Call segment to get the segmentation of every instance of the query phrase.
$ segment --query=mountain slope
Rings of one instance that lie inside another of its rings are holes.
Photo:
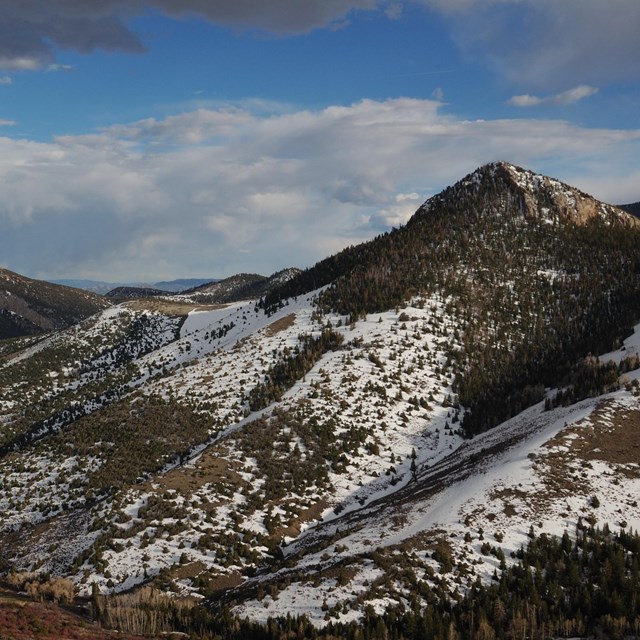
[[[448,355],[459,362],[455,389],[468,409],[465,426],[470,434],[495,425],[540,397],[540,388],[559,383],[577,357],[606,350],[628,333],[640,312],[637,275],[640,269],[637,219],[564,184],[503,162],[483,167],[425,203],[404,228],[345,251],[314,266],[266,297],[265,306],[269,312],[278,306],[284,296],[297,295],[312,287],[332,283],[319,302],[326,309],[349,315],[351,319],[398,305],[417,293],[436,292],[449,300],[458,320],[464,346]]]
[[[167,295],[166,291],[159,289],[147,287],[119,286],[105,293],[105,297],[119,300],[134,299],[144,297],[162,296]]]
[[[99,311],[108,307],[109,303],[97,295],[69,287],[31,279],[0,268],[0,339],[24,335],[29,335],[61,329],[82,320]]]
[[[254,299],[204,307],[186,297],[123,304],[25,349],[0,365],[0,537],[2,555],[10,566],[71,577],[83,594],[121,592],[150,581],[160,588],[207,597],[211,606],[225,604],[259,622],[272,615],[304,613],[317,625],[361,619],[395,606],[397,612],[425,611],[437,601],[450,604],[514,563],[520,546],[541,534],[579,537],[584,521],[616,527],[640,527],[640,459],[637,446],[640,333],[633,328],[639,317],[640,230],[635,219],[560,182],[502,163],[485,166],[424,204],[405,227],[327,259],[266,293],[259,308]]]
[[[183,291],[182,295],[194,300],[213,304],[234,302],[252,298],[256,299],[268,294],[273,289],[280,286],[296,276],[299,270],[292,268],[288,268],[275,273],[269,277],[253,274],[240,273],[222,280],[217,280]]]

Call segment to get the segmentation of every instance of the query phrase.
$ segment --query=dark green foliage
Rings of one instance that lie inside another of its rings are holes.
[[[320,418],[313,411],[313,406],[308,402],[299,402],[294,409],[287,411],[277,407],[271,416],[259,418],[248,425],[237,437],[239,446],[245,455],[255,457],[259,469],[265,480],[264,485],[247,497],[248,509],[255,509],[271,501],[277,501],[289,493],[304,495],[307,489],[322,488],[328,486],[328,471],[342,472],[348,456],[354,455],[365,442],[369,434],[367,429],[353,424],[349,429],[338,434],[335,417]],[[300,451],[300,447],[292,443],[299,440],[304,450],[304,456]]]
[[[18,400],[21,409],[0,432],[0,456],[63,429],[77,420],[117,400],[130,392],[128,382],[140,375],[132,361],[158,347],[158,336],[162,334],[166,319],[160,315],[143,313],[135,315],[123,314],[122,318],[113,321],[106,335],[98,335],[89,340],[74,340],[72,335],[57,338],[25,359],[15,361],[0,369],[0,392],[5,400]],[[65,381],[75,379],[82,384],[58,386],[50,377],[50,372]],[[29,402],[24,402],[24,389],[29,389]]]
[[[285,617],[268,620],[266,625],[234,618],[223,605],[217,611],[200,606],[185,608],[176,603],[173,613],[174,630],[189,633],[192,638],[237,640],[247,638],[342,638],[350,640],[415,639],[483,638],[508,639],[520,638],[541,639],[569,637],[637,638],[640,631],[640,536],[622,530],[616,535],[594,529],[578,529],[575,542],[566,532],[561,539],[540,534],[519,552],[519,562],[503,571],[489,587],[476,580],[465,596],[454,598],[439,586],[425,590],[426,607],[421,606],[419,600],[409,597],[409,606],[397,605],[380,616],[368,607],[361,621],[348,623],[330,622],[322,629],[313,628],[305,617]],[[163,607],[172,607],[169,600]]]
[[[559,385],[576,361],[589,353],[601,353],[620,344],[640,315],[640,230],[611,214],[576,223],[554,204],[552,195],[542,189],[532,210],[525,194],[505,168],[479,170],[479,180],[469,187],[469,177],[430,201],[426,210],[419,210],[405,227],[346,250],[313,266],[264,299],[263,305],[268,313],[278,307],[287,296],[299,295],[322,285],[331,284],[318,299],[320,306],[348,316],[351,320],[399,306],[416,294],[434,296],[447,301],[447,311],[460,327],[460,344],[451,344],[449,356],[456,372],[454,388],[466,410],[463,426],[469,436],[496,425],[543,398],[544,387]],[[540,216],[542,206],[552,211],[545,220]]]
[[[131,398],[115,403],[99,412],[81,419],[49,441],[49,446],[69,455],[74,454],[83,458],[94,456],[102,463],[95,469],[87,471],[87,486],[95,496],[108,493],[131,484],[149,473],[158,471],[166,464],[186,456],[192,447],[206,440],[208,436],[208,422],[189,407],[157,397],[141,396],[135,400]]]
[[[342,335],[330,329],[326,329],[317,337],[303,335],[299,336],[300,346],[295,349],[293,353],[287,349],[280,361],[272,366],[268,371],[263,382],[255,387],[250,391],[248,399],[250,410],[255,411],[265,408],[273,402],[279,400],[284,392],[290,388],[296,381],[302,378],[327,351],[337,349],[343,341]]]
[[[235,275],[220,281],[210,282],[182,292],[182,293],[190,296],[192,300],[204,303],[225,303],[250,299],[257,299],[265,295],[279,283],[285,281],[299,271],[295,269],[286,269],[273,274],[269,278],[256,274],[248,274],[244,273]]]
[[[619,376],[624,373],[636,369],[640,366],[640,362],[637,355],[623,359],[618,365],[612,361],[601,363],[598,358],[591,357],[578,361],[561,384],[563,388],[545,402],[545,408],[549,409],[559,406],[566,406],[588,397],[592,397],[620,389]]]

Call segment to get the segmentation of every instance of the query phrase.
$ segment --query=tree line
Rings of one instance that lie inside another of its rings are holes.
[[[426,605],[418,598],[408,598],[410,604],[391,607],[383,614],[378,614],[368,605],[361,620],[349,622],[330,621],[324,628],[314,627],[306,616],[271,617],[265,625],[233,616],[228,607],[195,605],[147,591],[148,598],[125,596],[101,596],[95,593],[93,598],[94,614],[98,620],[127,632],[144,629],[149,634],[178,630],[200,640],[239,640],[250,637],[259,640],[274,640],[314,638],[360,640],[466,639],[483,640],[545,639],[579,637],[600,637],[619,639],[640,636],[640,535],[623,529],[613,534],[606,525],[602,529],[586,526],[580,522],[573,537],[566,531],[562,537],[532,534],[529,543],[515,554],[515,563],[495,573],[491,584],[484,584],[478,579],[464,595],[457,591],[452,595],[440,588],[433,589]],[[161,627],[153,628],[153,621],[161,621]]]

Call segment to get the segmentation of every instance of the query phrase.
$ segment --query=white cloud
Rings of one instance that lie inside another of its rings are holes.
[[[72,65],[64,64],[53,63],[48,66],[47,69],[48,72],[61,72],[59,71],[68,72],[73,71],[74,67]]]
[[[388,18],[392,20],[397,20],[402,16],[404,9],[404,5],[400,2],[393,2],[387,6],[385,10],[385,13]]]
[[[635,63],[640,57],[640,39],[636,36],[640,19],[640,2],[636,0],[505,0],[415,0],[429,8],[442,12],[449,19],[455,41],[470,58],[487,62],[514,83],[546,90],[556,90],[571,83],[600,86],[622,80],[639,79],[640,67]]]
[[[269,273],[285,266],[306,266],[347,245],[404,222],[426,198],[487,161],[505,159],[569,181],[612,202],[640,200],[632,170],[640,148],[640,131],[581,128],[566,122],[525,119],[466,121],[441,113],[438,101],[407,99],[368,101],[323,109],[270,113],[233,107],[197,110],[159,120],[149,119],[82,136],[60,137],[47,144],[0,137],[0,255],[13,269],[39,277],[80,275],[105,279],[150,279],[203,273],[219,277],[242,271]]]
[[[554,95],[542,97],[527,94],[514,96],[508,100],[508,105],[519,107],[532,107],[550,104],[563,106],[575,103],[581,100],[594,95],[599,91],[597,88],[586,85],[582,85]]]
[[[416,192],[409,193],[400,193],[395,196],[394,200],[384,207],[368,215],[363,215],[357,227],[364,232],[377,233],[387,231],[391,228],[396,228],[406,223],[424,201],[426,198]]]
[[[0,85],[9,85],[13,83],[12,77],[4,75],[6,76],[0,76]]]
[[[7,119],[0,119],[0,126],[13,126],[17,123],[13,120]]]
[[[12,55],[9,53],[4,55],[0,53],[0,69],[11,71],[31,71],[36,70],[41,67],[41,61],[36,57],[29,57]]]

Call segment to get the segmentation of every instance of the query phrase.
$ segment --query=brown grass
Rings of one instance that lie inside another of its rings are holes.
[[[266,327],[265,332],[266,337],[272,337],[278,333],[287,329],[293,325],[296,317],[295,313],[292,313],[272,323]]]
[[[599,460],[619,465],[631,465],[640,466],[640,409],[631,409],[611,411],[610,403],[604,403],[592,415],[593,428],[578,430],[579,437],[573,441],[573,448],[577,455],[585,461]],[[637,475],[640,469],[636,469]]]
[[[327,508],[329,504],[326,500],[321,500],[307,509],[301,512],[297,518],[287,527],[283,527],[276,530],[273,536],[278,539],[285,536],[296,537],[300,534],[302,526],[304,523],[313,521],[318,519]]]
[[[400,543],[390,548],[394,549],[396,548],[404,552],[413,550],[418,551],[433,550],[445,541],[447,533],[444,529],[436,528],[422,531],[404,540]]]
[[[516,507],[511,503],[513,499],[526,502],[529,498],[529,494],[519,489],[510,487],[492,491],[490,496],[491,501],[501,499],[504,505],[503,512],[507,517],[512,517],[518,514]],[[490,521],[496,518],[495,514],[490,514],[493,518],[487,517]]]
[[[124,634],[99,628],[88,620],[50,603],[45,604],[30,602],[23,596],[2,590],[0,594],[0,637],[15,640],[104,640],[117,638],[123,640],[141,639],[142,635]]]
[[[212,577],[209,583],[209,588],[215,593],[221,593],[238,586],[246,579],[241,575],[237,573],[232,573],[230,574],[222,574]]]
[[[640,409],[622,409],[610,400],[601,403],[587,420],[565,429],[545,445],[551,449],[557,447],[566,448],[570,451],[550,451],[543,459],[544,464],[549,467],[549,472],[544,475],[544,480],[549,489],[560,495],[566,495],[573,492],[584,493],[586,489],[580,479],[568,464],[575,460],[586,466],[592,461],[602,461],[611,464],[619,473],[631,477],[640,477]]]
[[[227,452],[218,447],[212,447],[204,451],[193,467],[179,467],[172,470],[162,477],[152,479],[154,483],[160,483],[163,490],[174,490],[183,495],[187,495],[205,485],[211,483],[222,482],[240,487],[247,484],[237,472],[239,462],[232,462],[220,456]],[[144,490],[151,490],[151,480],[144,486]]]
[[[182,580],[194,577],[205,571],[207,567],[203,561],[194,561],[183,565],[173,566],[171,570],[171,577],[178,580]]]
[[[586,473],[592,461],[601,461],[609,463],[617,474],[629,477],[640,477],[640,409],[621,408],[613,399],[599,404],[590,417],[564,429],[545,444],[547,452],[540,455],[534,463],[544,485],[542,490],[527,498],[529,506],[535,510],[555,500],[574,495],[589,495],[590,487]]]

